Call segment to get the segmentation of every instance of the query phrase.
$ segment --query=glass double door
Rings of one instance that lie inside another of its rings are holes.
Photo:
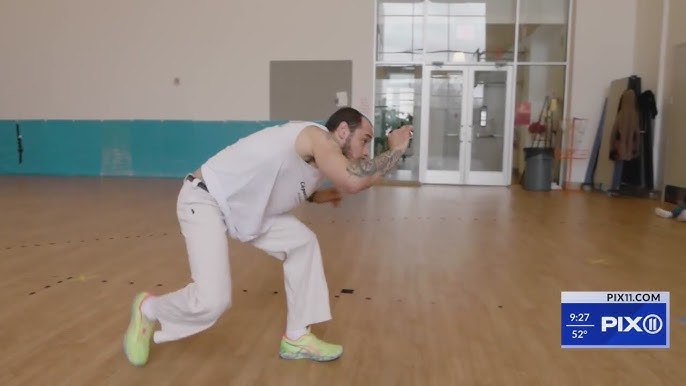
[[[468,185],[510,185],[511,179],[512,137],[513,133],[511,67],[507,66],[500,67],[484,65],[425,66],[422,84],[421,144],[419,172],[420,183]]]

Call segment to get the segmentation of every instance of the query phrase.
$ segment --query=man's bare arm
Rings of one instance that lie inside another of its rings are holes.
[[[373,185],[396,165],[407,147],[407,140],[402,147],[396,145],[393,149],[382,154],[371,160],[362,160],[350,161],[342,154],[339,146],[330,134],[324,133],[319,128],[314,128],[309,134],[310,141],[309,150],[314,158],[317,166],[332,183],[341,191],[347,193],[356,193]]]
[[[356,193],[368,187],[371,178],[370,176],[356,175],[349,172],[348,169],[351,165],[348,159],[341,153],[341,149],[328,133],[322,133],[321,130],[313,132],[312,150],[313,156],[318,167],[331,182],[341,191],[347,193]]]
[[[375,176],[380,177],[386,174],[397,165],[404,152],[403,150],[389,150],[371,159],[362,159],[352,162],[347,168],[348,172],[356,176],[361,177]]]
[[[376,181],[380,177],[393,167],[402,154],[402,152],[385,153],[372,160],[349,161],[341,152],[341,150],[337,143],[327,133],[323,133],[318,129],[312,133],[312,153],[317,166],[334,185],[339,190],[346,193],[356,193],[365,189],[373,185]]]

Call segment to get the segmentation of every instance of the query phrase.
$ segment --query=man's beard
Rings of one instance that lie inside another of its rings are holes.
[[[352,159],[351,139],[352,135],[349,135],[342,146],[342,152],[347,158]]]

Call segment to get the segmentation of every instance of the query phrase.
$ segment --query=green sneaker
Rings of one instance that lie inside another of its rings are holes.
[[[296,340],[291,340],[284,336],[282,337],[279,356],[284,359],[309,359],[321,362],[334,360],[340,357],[343,352],[342,346],[328,343],[318,339],[313,333],[309,333]]]
[[[142,301],[151,296],[149,293],[142,292],[135,296],[131,308],[131,319],[123,341],[124,350],[128,360],[135,366],[141,366],[145,364],[148,359],[151,339],[155,322],[148,319],[144,316],[141,310]]]

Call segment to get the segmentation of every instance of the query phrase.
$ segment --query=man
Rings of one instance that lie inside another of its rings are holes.
[[[158,296],[145,292],[136,295],[131,306],[131,319],[124,338],[124,350],[131,364],[139,366],[147,363],[151,342],[160,343],[178,340],[200,332],[212,326],[231,305],[231,282],[227,233],[234,239],[251,244],[283,262],[287,307],[287,323],[280,347],[280,356],[285,359],[305,358],[320,361],[334,360],[342,355],[342,346],[323,342],[310,332],[310,325],[330,320],[329,295],[318,242],[314,233],[289,212],[305,201],[337,203],[341,198],[340,193],[356,193],[370,187],[394,167],[407,149],[413,128],[406,126],[392,132],[388,137],[390,150],[369,160],[369,144],[373,136],[372,123],[357,110],[347,107],[335,112],[323,126],[309,122],[293,122],[264,129],[244,138],[220,151],[184,180],[177,202],[177,213],[187,249],[192,282],[177,291]],[[330,180],[334,187],[317,191],[324,179]],[[161,329],[152,332],[158,321]]]

